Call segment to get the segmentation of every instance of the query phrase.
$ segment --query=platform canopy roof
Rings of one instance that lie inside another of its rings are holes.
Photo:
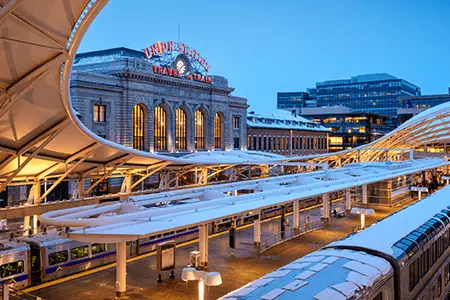
[[[72,107],[69,95],[70,77],[74,57],[82,38],[95,18],[107,3],[107,0],[0,0],[0,182],[0,190],[13,180],[20,178],[44,178],[48,176],[69,173],[87,176],[93,172],[114,169],[148,168],[162,163],[176,165],[216,164],[279,163],[279,158],[264,156],[222,156],[223,160],[211,160],[208,154],[184,158],[170,157],[131,149],[96,136],[81,123]],[[448,140],[448,115],[450,108],[447,103],[429,110],[406,123],[390,135],[366,147],[393,147],[410,148],[426,143],[444,142]],[[338,154],[318,156],[320,160],[340,159],[339,156],[355,157],[355,151],[348,151]],[[376,159],[377,155],[373,151],[367,154],[367,159]],[[288,159],[295,160],[316,159],[315,156]]]
[[[447,161],[440,159],[421,159],[410,162],[386,163],[371,163],[351,164],[342,168],[269,178],[233,184],[227,184],[148,195],[138,196],[127,201],[108,205],[94,205],[55,211],[43,214],[40,221],[45,224],[63,227],[82,227],[83,229],[70,232],[68,236],[74,240],[97,242],[115,242],[123,240],[132,240],[165,232],[208,223],[212,221],[234,216],[243,216],[254,213],[263,208],[290,203],[297,199],[305,199],[336,191],[406,175],[425,170],[447,165]],[[235,190],[254,190],[255,193],[232,196],[227,192]],[[153,207],[157,203],[168,203],[168,207]],[[169,203],[181,200],[185,203],[172,206]]]

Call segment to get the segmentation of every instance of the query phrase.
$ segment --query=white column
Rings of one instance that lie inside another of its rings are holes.
[[[84,199],[85,191],[85,181],[84,177],[80,177],[82,178],[80,179],[78,184],[79,194],[80,199]]]
[[[29,232],[29,229],[31,216],[25,216],[24,219],[23,232],[23,236],[28,236]]]
[[[363,204],[367,204],[368,202],[367,188],[367,184],[366,184],[362,186],[362,202]]]
[[[33,196],[34,204],[38,204],[41,202],[38,202],[39,199],[41,195],[41,184],[39,180],[35,180],[34,184],[33,185]],[[33,234],[37,234],[39,231],[38,225],[39,215],[33,215]]]
[[[300,211],[299,213],[300,207],[299,207],[300,205],[299,200],[295,200],[293,203],[293,226],[294,230],[298,230],[300,227]]]
[[[258,219],[254,220],[254,244],[257,248],[258,247],[260,246],[261,238],[261,215],[262,214],[258,213]]]
[[[199,262],[201,266],[206,269],[208,264],[208,225],[206,224],[201,224],[203,225],[199,225],[199,244],[200,258],[200,262]]]
[[[132,177],[130,172],[126,172],[128,173],[124,176],[124,180],[121,187],[121,192],[126,193],[131,193]]]
[[[419,190],[418,193],[418,200],[421,200],[422,198],[422,191]]]
[[[361,213],[361,229],[364,229],[365,225],[365,214],[363,213]]]
[[[238,190],[234,190],[233,194],[234,196],[238,196]]]
[[[125,299],[126,297],[126,246],[126,242],[119,242],[121,243],[116,243],[116,259],[117,263],[116,270],[116,299]]]
[[[322,217],[327,220],[330,218],[330,212],[329,197],[328,193],[323,193],[325,194],[322,194],[323,213]]]
[[[345,202],[345,207],[347,211],[351,210],[351,189],[349,188],[346,189]]]

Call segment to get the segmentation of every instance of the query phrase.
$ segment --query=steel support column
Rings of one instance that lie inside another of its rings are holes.
[[[329,197],[328,193],[324,193],[323,195],[322,193],[322,203],[323,208],[322,211],[322,217],[325,221],[329,221],[330,217],[330,210]]]
[[[119,242],[121,243],[116,243],[116,259],[117,263],[116,268],[116,299],[126,299],[126,246],[126,242]]]
[[[351,209],[352,204],[351,193],[351,188],[348,188],[344,191],[346,191],[345,198],[345,209],[348,211],[352,210]]]
[[[362,203],[365,205],[369,204],[368,203],[367,185],[368,184],[366,184],[362,186]]]
[[[208,224],[201,224],[203,225],[199,225],[199,241],[200,261],[200,266],[205,269],[207,269],[208,265]]]
[[[259,210],[258,215],[258,219],[255,219],[254,222],[254,245],[258,248],[260,247],[261,237],[261,213]]]
[[[299,200],[295,200],[293,203],[293,226],[294,230],[299,230],[300,226],[300,205]]]

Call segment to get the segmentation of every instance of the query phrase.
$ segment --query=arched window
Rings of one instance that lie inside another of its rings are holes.
[[[223,121],[221,115],[218,113],[216,113],[214,119],[214,145],[215,149],[221,149],[223,148],[222,143],[222,133]]]
[[[156,151],[167,150],[167,119],[165,110],[160,106],[159,106],[155,108],[154,113],[154,150]]]
[[[179,107],[176,111],[176,128],[175,149],[178,150],[185,150],[187,149],[186,136],[186,113],[180,108]]]
[[[205,138],[204,131],[205,133],[204,118],[204,114],[199,110],[198,109],[195,113],[195,149],[205,149]]]
[[[133,148],[139,150],[144,150],[144,111],[141,105],[137,104],[136,104],[133,109],[133,120],[132,118],[133,126]]]

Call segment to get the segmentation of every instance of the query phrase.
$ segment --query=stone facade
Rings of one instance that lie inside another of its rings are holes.
[[[95,133],[105,138],[129,147],[133,147],[133,120],[132,115],[134,106],[138,104],[144,109],[144,150],[154,152],[154,109],[160,105],[166,112],[167,124],[167,153],[175,152],[175,113],[178,108],[182,108],[186,115],[186,129],[187,152],[195,151],[194,136],[194,119],[195,113],[198,109],[204,114],[205,122],[205,150],[214,150],[214,117],[217,112],[223,117],[222,143],[224,151],[233,149],[234,138],[238,137],[240,141],[239,149],[245,149],[247,140],[246,123],[247,107],[247,99],[230,95],[235,90],[229,87],[226,79],[219,76],[211,76],[211,83],[200,82],[181,78],[176,78],[154,73],[152,64],[144,58],[141,52],[124,48],[116,48],[77,55],[74,64],[71,85],[71,97],[72,105],[79,114],[81,121]],[[104,105],[106,109],[106,122],[94,122],[94,105]],[[233,117],[239,118],[240,125],[238,130],[233,128]]]
[[[276,110],[272,115],[263,115],[252,112],[248,113],[247,122],[248,140],[247,142],[249,150],[264,151],[278,154],[286,156],[299,156],[313,154],[320,154],[328,152],[328,137],[330,130],[318,124],[298,116],[293,115],[289,112],[281,110]]]

